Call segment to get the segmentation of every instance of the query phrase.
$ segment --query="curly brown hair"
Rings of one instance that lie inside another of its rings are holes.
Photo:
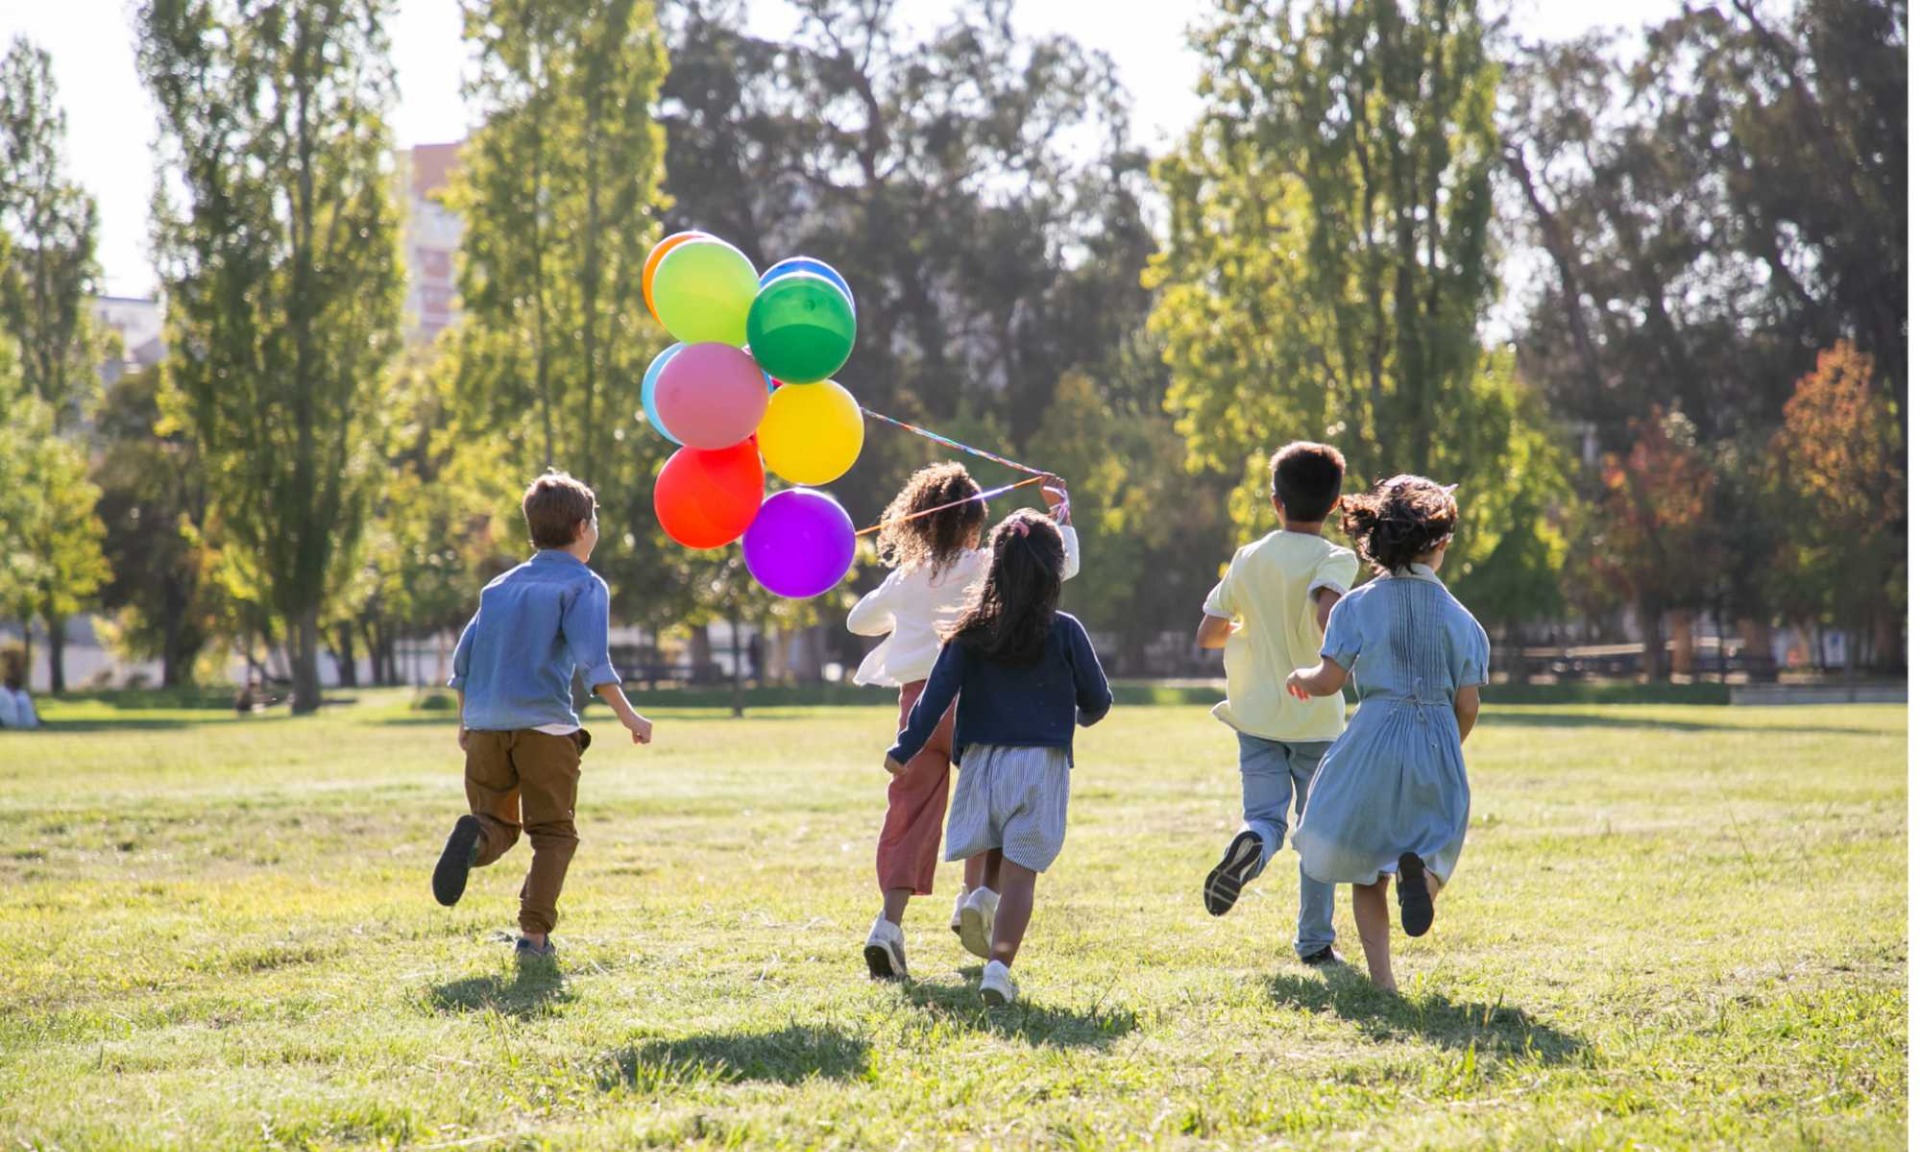
[[[888,567],[904,568],[927,563],[936,575],[953,565],[974,543],[986,520],[985,503],[977,499],[983,492],[962,464],[946,463],[926,466],[915,472],[882,514],[885,523],[876,540],[879,560]],[[930,515],[916,514],[950,505]]]
[[[1017,509],[996,526],[988,542],[993,558],[986,576],[971,588],[961,616],[942,633],[945,640],[965,644],[989,662],[1022,667],[1034,664],[1043,654],[1058,606],[1066,559],[1064,536],[1051,518],[1033,509]]]
[[[1458,508],[1451,489],[1424,477],[1403,474],[1376,483],[1366,494],[1345,496],[1341,505],[1343,530],[1353,539],[1360,554],[1382,575],[1404,569],[1418,558],[1451,539],[1458,521]]]

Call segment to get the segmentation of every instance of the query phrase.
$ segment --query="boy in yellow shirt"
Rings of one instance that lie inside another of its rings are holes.
[[[1296,814],[1304,809],[1309,786],[1320,759],[1344,728],[1344,700],[1338,694],[1301,702],[1283,688],[1289,672],[1317,662],[1329,614],[1358,573],[1356,553],[1325,540],[1321,528],[1339,501],[1346,463],[1339,450],[1322,443],[1294,442],[1279,450],[1271,459],[1271,496],[1283,528],[1238,550],[1207,600],[1196,640],[1201,648],[1224,648],[1228,696],[1213,712],[1239,735],[1244,823],[1204,882],[1203,895],[1208,913],[1220,917],[1233,907],[1243,886],[1261,873],[1283,842],[1290,805]],[[1311,880],[1302,870],[1300,908],[1294,948],[1302,961],[1313,966],[1341,960],[1333,948],[1333,885]]]

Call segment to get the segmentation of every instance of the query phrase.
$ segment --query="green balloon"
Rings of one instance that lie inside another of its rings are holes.
[[[772,279],[754,298],[747,319],[747,344],[763,370],[785,384],[809,384],[827,380],[840,370],[851,354],[856,334],[856,319],[847,295],[826,278],[811,273],[795,272]]]
[[[688,345],[712,342],[738,347],[747,341],[747,317],[758,290],[757,275],[749,258],[731,245],[714,237],[685,241],[669,251],[655,270],[652,288],[654,304],[662,323],[676,340]]]

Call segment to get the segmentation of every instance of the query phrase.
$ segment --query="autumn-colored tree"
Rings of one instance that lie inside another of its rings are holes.
[[[1773,442],[1774,490],[1783,505],[1783,545],[1777,569],[1782,598],[1816,614],[1818,623],[1839,627],[1850,633],[1848,668],[1851,673],[1855,651],[1879,629],[1882,641],[1902,616],[1905,581],[1905,486],[1899,425],[1889,391],[1877,381],[1874,358],[1846,340],[1820,353],[1814,370],[1799,379]]]
[[[1700,598],[1716,570],[1713,516],[1715,475],[1711,462],[1698,444],[1694,425],[1679,411],[1664,412],[1656,407],[1648,419],[1636,422],[1632,447],[1624,454],[1609,453],[1600,463],[1601,490],[1590,532],[1583,541],[1585,575],[1617,590],[1634,609],[1644,644],[1643,670],[1649,681],[1661,678],[1663,643],[1661,620],[1667,610]]]

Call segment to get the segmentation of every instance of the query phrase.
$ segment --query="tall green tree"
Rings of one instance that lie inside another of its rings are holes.
[[[1170,206],[1170,243],[1148,268],[1147,283],[1160,291],[1151,321],[1173,376],[1168,398],[1195,465],[1240,475],[1234,519],[1243,536],[1268,529],[1265,458],[1291,439],[1325,439],[1344,449],[1356,485],[1399,472],[1421,472],[1461,484],[1464,521],[1452,574],[1465,582],[1496,557],[1507,569],[1497,587],[1515,603],[1548,604],[1557,546],[1546,516],[1566,467],[1506,357],[1485,351],[1477,328],[1495,292],[1490,241],[1496,70],[1485,54],[1485,32],[1475,3],[1379,0],[1272,1],[1229,5],[1197,33],[1195,43],[1210,64],[1200,83],[1206,110],[1181,147],[1156,169]]]
[[[109,575],[101,548],[103,528],[95,512],[100,493],[89,479],[84,448],[56,434],[54,406],[25,391],[10,338],[0,339],[0,463],[0,588],[7,613],[30,625],[36,617],[45,625],[49,640],[50,689],[57,694],[66,688],[63,663],[65,622],[88,602]]]
[[[208,490],[202,462],[191,438],[163,418],[160,405],[161,373],[157,367],[124,374],[104,391],[94,432],[101,445],[91,475],[101,491],[98,513],[105,527],[104,549],[113,575],[100,594],[103,607],[116,611],[119,646],[134,657],[159,659],[165,688],[192,684],[199,655],[222,630],[223,602],[211,570],[216,561],[208,541]]]
[[[87,306],[98,275],[95,253],[99,217],[94,199],[63,172],[66,120],[53,79],[49,54],[18,36],[0,58],[0,227],[11,236],[11,258],[0,262],[0,318],[19,346],[26,390],[54,407],[57,429],[65,433],[76,425],[91,396],[97,376],[97,343]]]
[[[664,573],[671,557],[653,524],[648,479],[670,447],[636,421],[639,383],[651,358],[667,341],[648,315],[638,287],[645,259],[660,233],[663,132],[653,119],[667,59],[649,0],[463,0],[466,35],[477,62],[468,95],[486,120],[465,146],[448,200],[465,218],[459,279],[464,321],[457,334],[459,422],[502,447],[519,487],[547,466],[563,469],[594,486],[602,502],[603,543],[595,562],[612,577],[617,611],[663,607],[672,594],[635,604],[638,589],[675,589]]]
[[[386,114],[395,96],[385,25],[392,6],[385,0],[146,0],[138,10],[139,68],[160,109],[162,157],[173,174],[156,192],[156,248],[169,308],[168,402],[197,442],[229,548],[240,550],[289,640],[296,712],[318,708],[320,624],[327,593],[361,540],[378,458],[370,439],[384,368],[398,344],[400,277]]]

